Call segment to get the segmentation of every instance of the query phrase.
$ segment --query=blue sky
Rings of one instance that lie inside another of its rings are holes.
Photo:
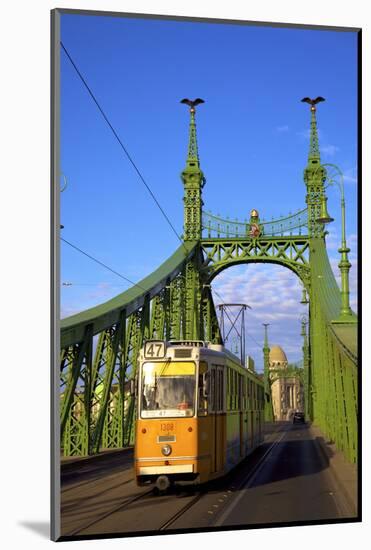
[[[357,179],[357,37],[355,32],[321,31],[204,23],[78,15],[62,15],[62,41],[87,81],[141,172],[178,232],[182,234],[183,214],[181,171],[185,164],[189,118],[188,109],[178,102],[184,97],[202,97],[206,102],[197,109],[198,142],[201,164],[207,180],[203,194],[204,208],[216,214],[242,219],[255,207],[266,219],[305,207],[305,187],[302,179],[309,146],[309,106],[300,102],[301,97],[321,95],[327,99],[317,110],[322,162],[337,164],[344,172],[348,243],[351,248],[351,304],[356,309]],[[178,241],[127,159],[62,50],[61,55],[61,169],[67,180],[67,187],[61,194],[61,222],[64,226],[62,236],[135,282],[153,271],[179,246]],[[284,268],[252,264],[225,270],[212,284],[225,302],[242,301],[253,306],[247,315],[247,351],[255,358],[258,369],[262,363],[260,345],[263,340],[263,322],[269,322],[270,341],[283,346],[290,362],[301,358],[300,317],[305,311],[300,304],[301,286],[293,274]],[[74,283],[61,289],[61,313],[67,316],[107,300],[130,285],[61,242],[61,281]],[[328,209],[336,221],[329,226],[328,249],[336,276],[340,238],[340,198],[337,188],[329,188]]]

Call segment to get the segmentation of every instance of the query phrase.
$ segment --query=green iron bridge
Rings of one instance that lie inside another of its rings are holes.
[[[258,211],[252,210],[249,222],[222,219],[203,210],[202,191],[206,180],[200,166],[198,150],[194,106],[190,109],[189,141],[186,165],[181,175],[184,187],[184,232],[181,246],[155,271],[133,287],[104,303],[61,321],[60,396],[60,425],[61,447],[65,456],[83,456],[97,453],[102,449],[119,448],[132,444],[134,435],[134,401],[128,390],[130,380],[136,375],[138,351],[146,339],[199,339],[222,344],[221,334],[211,291],[211,281],[223,270],[233,265],[264,262],[283,266],[294,272],[301,281],[309,298],[308,330],[302,325],[305,404],[307,415],[352,463],[357,461],[358,376],[357,361],[357,318],[349,306],[349,263],[345,235],[344,198],[341,173],[337,167],[321,163],[318,139],[315,102],[311,101],[310,146],[307,165],[304,171],[306,207],[284,218],[268,221],[260,220]],[[330,222],[326,207],[326,187],[336,182],[342,189],[342,243],[340,253],[341,289],[337,284],[327,255],[325,223]],[[266,331],[263,350],[265,390],[268,397],[270,392],[269,365],[269,345]],[[272,418],[271,404],[267,398],[266,417]]]

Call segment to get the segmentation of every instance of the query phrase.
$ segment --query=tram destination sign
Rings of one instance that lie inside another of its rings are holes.
[[[156,341],[152,340],[148,340],[150,341],[145,342],[144,349],[144,357],[147,359],[163,358],[165,357],[166,349],[165,342],[156,340]]]

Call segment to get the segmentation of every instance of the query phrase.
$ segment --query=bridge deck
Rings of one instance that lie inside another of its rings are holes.
[[[308,425],[293,425],[287,422],[266,425],[265,443],[230,474],[218,481],[196,490],[184,488],[162,496],[156,496],[146,487],[138,488],[135,483],[132,468],[133,454],[131,450],[103,454],[99,463],[95,458],[72,462],[76,467],[62,476],[61,498],[62,520],[62,537],[81,537],[102,534],[170,531],[176,529],[212,528],[222,526],[306,521],[356,517],[356,467],[346,463],[334,447],[326,443],[320,431]],[[80,478],[74,475],[80,471]]]

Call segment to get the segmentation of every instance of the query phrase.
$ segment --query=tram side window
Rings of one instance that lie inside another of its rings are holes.
[[[257,387],[258,395],[258,409],[261,409],[261,387],[259,386]]]
[[[218,411],[222,412],[224,407],[223,399],[224,393],[224,373],[222,369],[218,369],[217,374],[218,372],[218,382],[217,386],[218,390]]]
[[[232,410],[232,371],[229,367],[228,369],[228,409],[229,411]]]
[[[230,370],[228,366],[226,370],[227,374],[227,398],[226,407],[229,412],[230,408]]]
[[[254,407],[254,410],[257,410],[257,387],[255,382],[253,385]]]
[[[235,372],[235,406],[235,410],[238,410],[239,407],[238,404],[239,388],[238,383],[238,374],[239,373]]]
[[[237,406],[237,374],[234,370],[233,372],[233,410],[236,410]]]
[[[216,402],[215,404],[216,398],[216,383],[215,377],[216,373],[215,368],[212,368],[210,372],[211,378],[210,388],[209,401],[209,409],[210,413],[215,411]]]
[[[199,370],[198,390],[199,394],[198,405],[198,415],[203,416],[207,415],[208,401],[208,397],[205,395],[204,390],[205,384],[204,386],[205,376],[211,375],[207,371],[207,363],[201,360]]]
[[[231,378],[231,405],[230,409],[233,410],[234,410],[234,376],[234,372],[231,368],[230,374]]]

